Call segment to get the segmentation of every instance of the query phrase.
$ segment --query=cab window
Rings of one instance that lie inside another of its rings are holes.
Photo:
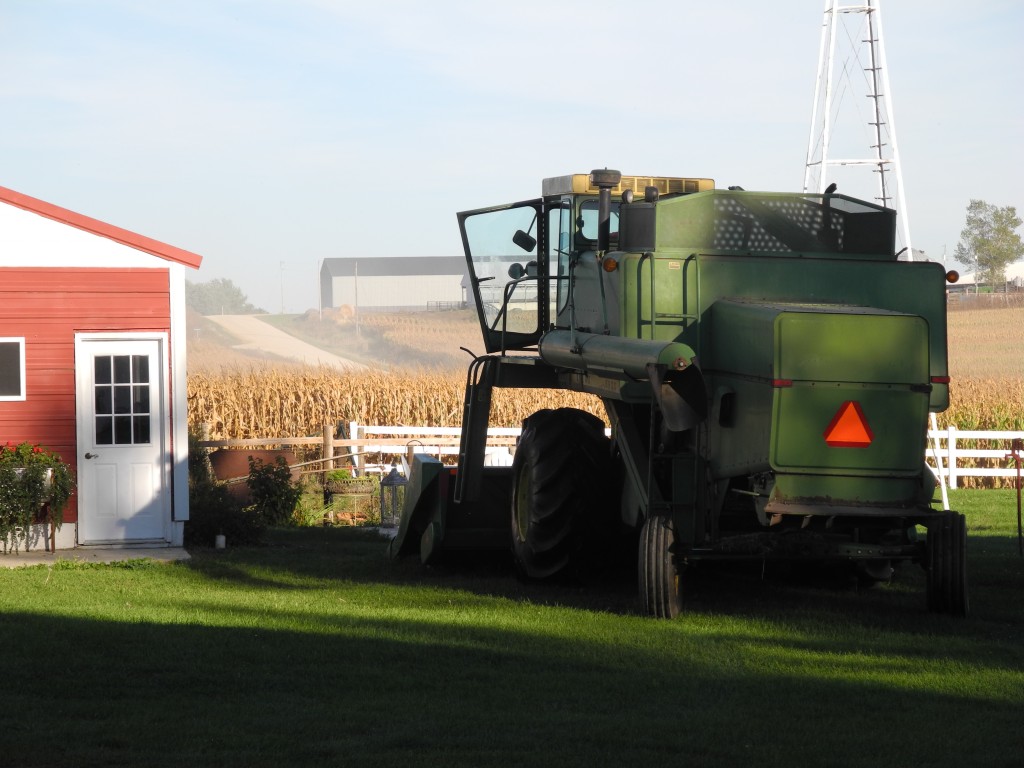
[[[583,201],[580,206],[577,222],[577,244],[579,248],[593,247],[598,237],[598,201],[595,197]],[[612,245],[617,242],[619,226],[619,209],[620,203],[612,201],[610,212],[610,232]]]
[[[550,245],[549,256],[549,271],[555,282],[555,289],[551,294],[556,302],[556,310],[548,315],[553,318],[565,308],[568,300],[568,276],[570,254],[572,250],[573,218],[570,198],[565,198],[560,205],[550,208],[548,212],[548,228]]]

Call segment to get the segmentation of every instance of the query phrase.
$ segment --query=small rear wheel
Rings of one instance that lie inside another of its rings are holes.
[[[638,565],[639,589],[643,612],[655,618],[674,618],[682,611],[681,569],[676,564],[673,550],[676,538],[673,523],[669,517],[653,516],[646,520],[641,530]]]
[[[927,601],[929,611],[965,617],[969,612],[969,602],[967,581],[966,534],[966,520],[963,514],[947,511],[928,528],[927,543],[928,552]]]

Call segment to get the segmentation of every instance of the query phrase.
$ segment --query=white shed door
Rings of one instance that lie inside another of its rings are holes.
[[[165,446],[166,401],[160,339],[80,339],[76,363],[78,426],[78,466],[79,544],[144,542],[164,540],[170,505],[163,458],[167,453]]]

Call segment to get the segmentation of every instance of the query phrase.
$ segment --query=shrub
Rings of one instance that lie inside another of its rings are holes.
[[[29,547],[28,532],[33,522],[44,520],[59,530],[63,521],[63,510],[75,487],[75,479],[69,466],[55,453],[41,446],[25,442],[16,445],[10,442],[0,448],[0,535],[5,551],[10,547],[17,550],[22,539]]]
[[[268,525],[287,525],[294,523],[293,516],[302,489],[291,482],[291,471],[284,457],[278,455],[273,466],[260,460],[249,456],[249,476],[247,482],[255,510],[260,519]]]
[[[213,480],[209,456],[210,450],[200,445],[201,437],[190,431],[188,437],[188,471],[190,484],[205,482],[209,482]]]
[[[334,470],[329,470],[324,473],[324,478],[325,482],[336,481],[342,481],[351,479],[352,477],[351,471],[346,469],[332,469]]]
[[[233,545],[259,543],[265,528],[254,509],[244,507],[240,501],[231,495],[226,485],[215,481],[210,470],[207,450],[198,445],[198,439],[190,434],[189,465],[189,485],[190,519],[186,522],[184,530],[185,543],[190,546],[213,546],[216,535],[223,535]]]

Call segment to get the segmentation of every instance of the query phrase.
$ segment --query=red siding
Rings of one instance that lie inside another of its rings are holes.
[[[76,465],[76,436],[74,342],[76,332],[135,331],[170,332],[169,274],[167,269],[65,268],[0,268],[0,336],[25,337],[27,400],[20,402],[0,402],[0,442],[21,442],[26,440],[46,445],[72,465]],[[66,521],[77,521],[77,505],[74,496],[64,516]]]

